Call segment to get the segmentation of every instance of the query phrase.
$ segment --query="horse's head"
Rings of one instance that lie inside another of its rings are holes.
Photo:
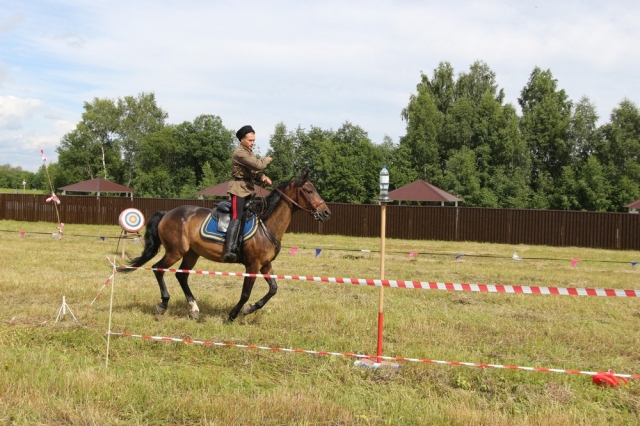
[[[315,187],[308,177],[309,173],[308,170],[304,170],[296,180],[294,181],[292,186],[296,193],[290,195],[299,208],[313,214],[314,218],[319,221],[325,221],[331,216],[331,212],[326,204],[317,191]]]

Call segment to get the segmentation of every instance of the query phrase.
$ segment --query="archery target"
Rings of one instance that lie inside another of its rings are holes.
[[[138,210],[134,208],[128,208],[121,212],[119,219],[119,224],[125,231],[134,233],[139,231],[145,225],[145,220],[143,214]]]

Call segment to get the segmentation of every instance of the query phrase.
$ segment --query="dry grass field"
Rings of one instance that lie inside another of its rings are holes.
[[[109,367],[105,367],[110,288],[106,289],[91,307],[87,307],[112,271],[105,257],[116,254],[117,239],[119,227],[66,224],[62,241],[52,238],[56,224],[0,221],[0,424],[148,425],[185,424],[230,425],[633,425],[640,424],[640,380],[614,388],[594,386],[589,376],[401,362],[401,369],[360,369],[348,358],[163,342],[111,336]],[[599,371],[611,368],[617,373],[640,374],[640,300],[629,298],[491,294],[386,288],[384,354],[390,356]],[[136,271],[127,275],[118,274],[115,278],[112,331],[275,347],[375,354],[379,288],[341,284],[279,280],[279,293],[261,310],[227,325],[223,321],[240,296],[241,278],[192,275],[189,282],[202,312],[198,321],[188,320],[188,306],[174,276],[165,275],[172,298],[165,316],[153,314],[160,293],[151,271]],[[640,289],[640,266],[632,269],[631,262],[640,261],[640,253],[586,249],[424,241],[387,240],[386,279],[544,286]],[[286,234],[281,255],[274,263],[274,273],[342,277],[379,278],[379,239]],[[196,269],[244,272],[241,266],[199,261]],[[63,294],[79,322],[69,317],[55,324]],[[268,290],[265,282],[258,279],[250,302],[255,302]],[[143,247],[128,241],[127,254],[138,255]],[[563,259],[514,261],[510,256],[515,252],[525,258]],[[300,247],[295,255],[288,254],[291,246]],[[314,257],[316,247],[324,249],[318,258]],[[571,269],[572,258],[583,260]],[[421,252],[410,260],[408,252]]]

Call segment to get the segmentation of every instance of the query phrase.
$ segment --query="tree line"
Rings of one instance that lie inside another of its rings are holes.
[[[625,98],[614,108],[605,124],[600,125],[595,105],[585,96],[576,102],[572,101],[549,70],[534,69],[518,97],[519,115],[515,105],[504,102],[504,90],[499,88],[495,74],[486,63],[477,60],[467,71],[456,74],[450,63],[443,62],[429,75],[423,74],[401,115],[406,124],[406,133],[396,142],[386,135],[380,144],[373,143],[364,129],[347,121],[337,130],[316,127],[289,129],[281,122],[274,127],[266,154],[274,158],[267,171],[274,183],[291,179],[303,168],[308,168],[323,198],[330,202],[373,203],[378,193],[378,173],[384,164],[390,170],[392,189],[423,179],[463,199],[466,206],[605,211],[624,211],[624,205],[640,197],[640,112],[633,102]],[[135,188],[138,196],[195,198],[197,191],[231,179],[231,153],[237,145],[233,129],[226,128],[219,116],[203,115],[176,125],[166,123],[167,113],[158,106],[152,92],[117,99],[96,99],[85,103],[82,118],[74,130],[65,135],[57,148],[58,162],[48,167],[55,188],[99,176]],[[43,168],[31,176],[13,168],[0,166],[0,186],[14,187],[16,179],[29,179],[33,188],[49,189]]]

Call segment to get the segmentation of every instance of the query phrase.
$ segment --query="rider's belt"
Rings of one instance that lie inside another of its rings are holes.
[[[248,178],[241,178],[233,177],[234,181],[241,181],[248,182],[252,182],[252,179]]]

